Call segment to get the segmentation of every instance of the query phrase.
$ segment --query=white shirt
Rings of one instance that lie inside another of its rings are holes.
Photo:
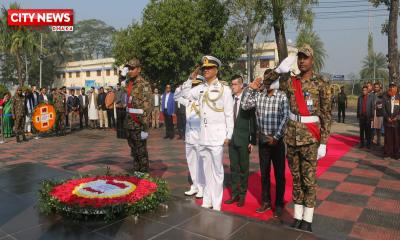
[[[44,101],[47,102],[48,102],[48,98],[46,94],[44,94],[43,97]]]
[[[394,110],[395,100],[395,96],[394,96],[392,97],[391,98],[391,114],[393,114]]]
[[[241,99],[243,92],[244,91],[242,91],[239,96],[236,96],[235,94],[234,99],[234,105],[237,97],[237,105],[236,114],[236,118],[238,117],[240,106]]]
[[[199,144],[200,136],[200,114],[195,111],[199,111],[200,107],[198,101],[192,100],[194,99],[189,99],[189,100],[182,97],[180,97],[176,100],[179,106],[180,103],[186,107],[186,122],[185,139],[185,143],[190,144],[197,145]]]
[[[83,106],[85,106],[85,97],[86,99],[85,95],[80,95],[82,96]]]
[[[168,101],[170,93],[166,93],[165,97],[166,95],[165,100],[164,109],[167,109],[168,103]]]
[[[192,99],[199,102],[200,110],[200,137],[199,144],[201,145],[216,146],[223,146],[225,139],[231,139],[233,131],[233,126],[234,122],[233,117],[233,101],[231,89],[227,86],[225,86],[216,79],[209,85],[208,83],[204,83],[191,89],[187,95],[185,90],[180,91],[185,99]],[[204,94],[208,92],[210,99],[216,99],[221,92],[223,88],[223,94],[219,99],[215,101],[215,108],[222,109],[224,110],[220,112],[217,112],[210,108],[204,99]],[[188,80],[188,82],[184,84],[183,88],[187,87],[191,87],[191,80]]]
[[[160,95],[156,94],[154,96],[154,107],[158,107],[159,105],[159,96]]]

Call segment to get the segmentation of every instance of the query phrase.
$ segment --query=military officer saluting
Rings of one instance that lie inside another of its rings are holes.
[[[229,144],[233,131],[233,101],[231,89],[227,86],[220,82],[217,76],[219,67],[221,66],[220,60],[212,56],[204,56],[202,59],[202,65],[203,75],[205,79],[204,83],[190,90],[189,96],[184,94],[185,99],[191,99],[198,100],[200,104],[200,118],[201,122],[200,129],[199,153],[204,165],[205,179],[206,184],[203,196],[203,202],[202,206],[206,208],[212,208],[219,211],[221,207],[223,192],[224,169],[223,166],[223,146]],[[183,86],[184,89],[191,85],[193,81],[187,81]]]
[[[286,81],[281,83],[281,87],[286,93],[289,103],[290,110],[285,137],[285,141],[287,145],[287,156],[293,180],[294,221],[292,227],[312,232],[311,224],[313,219],[314,210],[316,203],[316,176],[317,160],[326,155],[326,144],[330,133],[331,123],[331,99],[332,94],[328,78],[313,72],[313,49],[307,44],[298,50],[297,59],[297,64],[300,71],[299,75],[292,76]],[[274,78],[277,79],[281,73],[288,73],[296,58],[291,57],[287,57],[274,71]]]
[[[200,126],[200,105],[198,100],[190,99],[186,99],[182,97],[182,89],[178,88],[175,92],[174,96],[174,100],[186,107],[186,112],[185,149],[189,171],[192,180],[192,184],[189,190],[185,192],[185,195],[190,196],[194,195],[198,198],[202,198],[204,190],[205,182],[203,162],[199,154]],[[196,70],[195,73],[190,76],[190,81],[192,81],[192,88],[197,86],[204,82],[204,76],[198,75]]]
[[[148,119],[151,113],[152,106],[151,105],[151,87],[149,82],[147,81],[140,75],[141,71],[141,65],[138,59],[132,59],[126,64],[123,72],[127,74],[127,78],[128,80],[126,85],[127,93],[127,113],[124,125],[127,131],[127,138],[128,144],[131,149],[131,155],[133,159],[133,163],[134,171],[143,172],[149,172],[149,162],[147,148],[148,126]]]

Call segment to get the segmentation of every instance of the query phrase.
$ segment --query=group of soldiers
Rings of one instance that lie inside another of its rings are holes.
[[[251,85],[262,85],[262,81],[279,81],[281,88],[286,94],[289,101],[290,115],[286,128],[285,140],[287,147],[287,156],[293,180],[294,219],[292,227],[308,231],[312,231],[311,225],[316,201],[316,176],[317,160],[325,156],[327,149],[326,145],[331,125],[331,104],[332,94],[328,79],[313,72],[313,49],[306,44],[299,52],[296,61],[301,74],[289,76],[290,69],[296,58],[290,56],[286,59],[264,79],[256,79]],[[222,64],[220,60],[212,56],[203,56],[201,67],[196,69],[189,78],[175,93],[174,99],[186,107],[187,120],[186,137],[186,154],[189,170],[193,184],[185,194],[189,195],[196,194],[196,197],[203,198],[202,207],[209,208],[220,211],[222,202],[224,177],[223,158],[223,149],[231,140],[234,126],[232,90],[218,79],[218,71]],[[138,60],[132,60],[126,65],[128,97],[128,109],[129,115],[126,122],[129,133],[128,140],[136,171],[148,171],[149,162],[146,147],[146,140],[148,136],[147,124],[151,109],[151,95],[150,84],[140,76],[141,67]]]

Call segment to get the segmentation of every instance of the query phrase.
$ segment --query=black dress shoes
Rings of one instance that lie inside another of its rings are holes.
[[[262,205],[257,209],[256,210],[257,213],[262,213],[266,211],[271,209],[271,204],[269,203],[264,203],[266,202],[262,203]]]

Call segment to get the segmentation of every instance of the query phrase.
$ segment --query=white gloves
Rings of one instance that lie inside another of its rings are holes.
[[[296,59],[296,56],[289,56],[283,60],[280,64],[274,71],[278,73],[278,74],[287,73],[290,71],[291,66],[295,63]]]
[[[148,133],[148,132],[141,131],[141,140],[146,140],[147,139],[149,134]]]
[[[318,160],[324,157],[325,157],[326,153],[326,145],[324,144],[320,144],[319,149],[318,147],[317,160]]]
[[[126,77],[129,70],[128,67],[124,67],[121,72],[121,76],[124,77]]]

